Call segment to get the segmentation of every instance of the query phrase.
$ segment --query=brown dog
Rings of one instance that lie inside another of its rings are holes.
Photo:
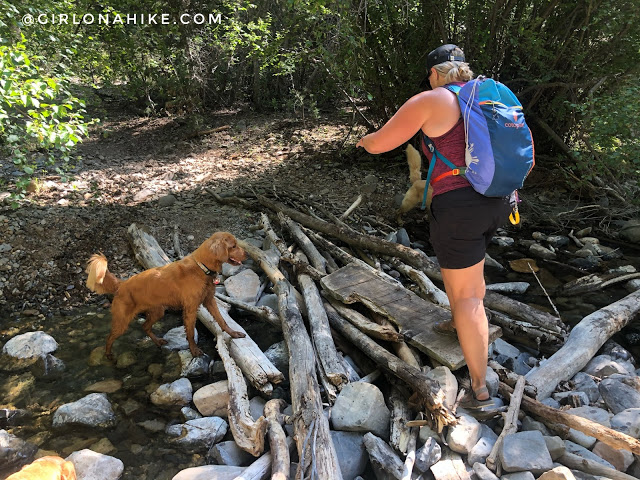
[[[215,272],[219,272],[225,262],[238,265],[247,257],[245,251],[238,246],[236,238],[232,234],[225,232],[216,232],[191,254],[180,260],[161,267],[149,269],[123,281],[116,278],[107,268],[107,258],[101,254],[94,254],[89,261],[87,269],[88,276],[87,287],[97,293],[115,294],[111,305],[112,320],[111,332],[106,341],[106,354],[109,359],[113,359],[111,351],[113,342],[126,331],[130,323],[137,314],[144,312],[146,319],[142,327],[155,344],[159,346],[166,344],[166,340],[156,337],[152,331],[152,325],[163,317],[166,308],[183,310],[183,319],[190,350],[193,356],[203,355],[194,340],[194,333],[197,310],[200,304],[204,305],[224,331],[234,338],[243,338],[245,334],[231,329],[222,317],[218,309],[215,298]]]
[[[412,185],[406,193],[399,209],[399,213],[404,214],[413,208],[421,202],[423,198],[426,181],[421,178],[421,157],[419,152],[409,143],[406,150],[407,160],[409,167],[409,178]],[[432,188],[430,185],[427,194],[427,212],[431,204],[432,194]]]
[[[76,474],[74,464],[57,456],[44,456],[25,466],[19,471],[7,477],[7,480],[76,480]]]

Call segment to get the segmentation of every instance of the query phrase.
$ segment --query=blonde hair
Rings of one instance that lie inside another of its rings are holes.
[[[474,75],[467,62],[453,61],[448,61],[437,65],[433,67],[438,73],[444,77],[445,83],[460,82],[464,82],[473,79]]]

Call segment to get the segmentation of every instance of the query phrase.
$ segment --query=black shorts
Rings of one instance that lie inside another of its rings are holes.
[[[449,269],[461,269],[475,265],[485,258],[486,249],[497,229],[506,222],[511,211],[509,197],[487,197],[478,193],[471,186],[454,190],[435,196],[431,204],[430,239],[440,266]]]

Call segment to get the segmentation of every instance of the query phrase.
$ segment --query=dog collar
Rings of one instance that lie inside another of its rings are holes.
[[[213,276],[214,278],[214,282],[216,281],[215,277],[217,276],[217,272],[214,271],[205,266],[205,265],[197,260],[194,259],[197,264],[204,273],[208,276]]]

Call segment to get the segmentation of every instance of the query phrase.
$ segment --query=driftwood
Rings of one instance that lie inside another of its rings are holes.
[[[523,396],[521,404],[522,409],[539,418],[543,423],[562,424],[579,431],[587,435],[591,436],[616,449],[624,449],[630,451],[636,455],[640,455],[640,440],[634,438],[630,436],[599,424],[588,419],[576,416],[553,408],[545,405],[533,399]],[[504,383],[500,382],[499,390],[500,394],[507,398],[512,394],[513,389]]]
[[[230,355],[228,342],[232,337],[222,332],[217,336],[216,347],[222,360],[227,374],[229,395],[228,412],[229,425],[235,441],[239,447],[256,457],[263,453],[265,436],[268,423],[263,415],[254,421],[251,415],[247,387],[242,373]]]
[[[264,480],[275,477],[271,476],[272,466],[274,462],[273,455],[272,453],[267,453],[263,455],[249,466],[238,476],[233,480]],[[289,451],[293,450],[294,441],[287,437],[285,441]]]
[[[485,307],[505,313],[514,318],[521,319],[534,325],[540,326],[557,333],[562,333],[566,328],[560,319],[540,310],[534,308],[528,305],[495,292],[487,291],[484,300]]]
[[[308,259],[310,264],[320,272],[326,275],[326,261],[309,238],[305,234],[301,229],[300,226],[280,212],[278,214],[278,218],[281,223],[289,232],[303,251]]]
[[[499,312],[490,310],[491,316],[491,323],[500,326],[502,330],[503,337],[513,340],[519,343],[527,345],[546,354],[551,354],[559,350],[564,343],[564,335],[549,330],[523,321],[515,320]]]
[[[402,480],[411,480],[416,458],[416,450],[417,440],[419,432],[419,428],[411,428],[410,431],[405,460],[404,468],[402,476]],[[418,415],[415,420],[420,420],[423,415],[419,414]]]
[[[281,330],[281,326],[279,318],[275,312],[269,307],[265,305],[263,306],[255,306],[216,292],[215,297],[231,305],[251,313],[277,328]]]
[[[450,308],[449,300],[445,292],[436,286],[423,272],[409,266],[394,258],[390,258],[390,263],[401,273],[405,275],[416,283],[423,294],[423,298],[430,301],[435,304],[446,308]]]
[[[438,266],[423,253],[401,245],[383,240],[373,236],[357,234],[344,227],[333,225],[325,221],[303,214],[280,203],[270,200],[263,196],[258,196],[259,203],[274,211],[281,212],[302,225],[337,238],[352,246],[366,249],[384,255],[396,257],[427,274],[430,278],[441,280],[441,275]]]
[[[485,462],[487,467],[500,475],[501,471],[501,465],[498,458],[505,437],[510,434],[517,432],[518,427],[517,424],[520,407],[525,385],[525,378],[521,375],[517,381],[516,386],[510,398],[510,404],[504,419],[504,426],[490,453]]]
[[[324,304],[328,315],[339,315],[351,323],[362,332],[371,337],[396,343],[401,342],[403,337],[393,326],[387,325],[380,325],[372,321],[357,311],[346,306],[337,300],[327,296],[328,301]]]
[[[492,368],[498,376],[500,381],[508,385],[509,387],[514,388],[520,376],[505,367],[504,367],[495,361],[490,359],[488,362],[488,366]],[[524,394],[530,397],[536,397],[536,391],[534,387],[525,383]]]
[[[232,339],[230,350],[231,356],[241,369],[252,385],[266,395],[270,395],[273,390],[272,383],[279,383],[285,378],[275,367],[250,337],[246,336],[245,338]],[[153,236],[138,228],[135,223],[128,228],[128,233],[136,258],[143,267],[150,268],[161,266],[171,262]],[[215,320],[205,308],[200,305],[197,316],[203,325],[217,336],[222,331]],[[228,314],[225,308],[220,308],[220,313],[233,330],[244,331]]]
[[[526,282],[508,282],[506,283],[498,283],[490,284],[486,285],[486,290],[496,292],[502,293],[523,294],[529,288],[530,284]]]
[[[573,281],[566,284],[562,287],[562,295],[578,295],[603,289],[609,286],[619,283],[628,281],[636,278],[640,278],[640,272],[633,273],[593,274],[581,277]]]
[[[537,389],[537,399],[544,399],[552,393],[560,381],[567,380],[571,378],[586,365],[605,342],[613,335],[629,323],[640,310],[640,291],[637,291],[612,304],[605,307],[585,317],[572,329],[564,346],[552,356],[526,375],[527,381]]]
[[[437,382],[432,381],[420,370],[404,362],[393,355],[363,334],[348,322],[338,316],[328,317],[332,327],[345,337],[358,348],[386,371],[396,376],[402,380],[419,394],[426,409],[426,417],[437,432],[441,432],[443,427],[455,423],[455,418],[451,412],[444,404],[444,393]]]
[[[268,432],[270,451],[272,456],[271,469],[271,480],[288,480],[290,471],[290,456],[289,451],[293,442],[288,443],[282,424],[285,422],[281,413],[281,409],[286,406],[286,402],[281,399],[268,400],[264,407],[264,414],[268,422]]]
[[[566,452],[556,461],[571,469],[578,470],[593,475],[614,480],[636,480],[638,478],[605,466],[593,460],[587,459],[575,454],[568,452]]]
[[[322,370],[330,382],[339,388],[347,382],[347,375],[338,357],[338,353],[332,338],[327,314],[323,306],[323,302],[316,284],[308,275],[300,274],[298,277],[298,282],[303,294],[306,306],[312,340]],[[306,261],[304,254],[299,253],[300,260]]]
[[[267,275],[274,285],[274,290],[278,296],[279,311],[285,340],[289,353],[289,373],[293,413],[293,423],[298,454],[300,459],[296,479],[303,479],[314,469],[319,478],[342,479],[334,446],[329,433],[329,424],[323,412],[319,388],[316,378],[316,364],[312,345],[305,328],[293,288],[278,269],[269,262],[263,251],[246,242],[240,240],[239,244]]]
[[[387,478],[401,480],[403,473],[404,465],[398,456],[390,446],[383,440],[369,432],[364,435],[364,444],[375,473],[376,469],[381,474],[376,474],[376,478]]]
[[[389,398],[389,403],[391,407],[390,439],[390,443],[398,452],[407,453],[410,437],[410,429],[406,426],[406,422],[411,412],[408,404],[407,397],[398,387],[394,385]]]

